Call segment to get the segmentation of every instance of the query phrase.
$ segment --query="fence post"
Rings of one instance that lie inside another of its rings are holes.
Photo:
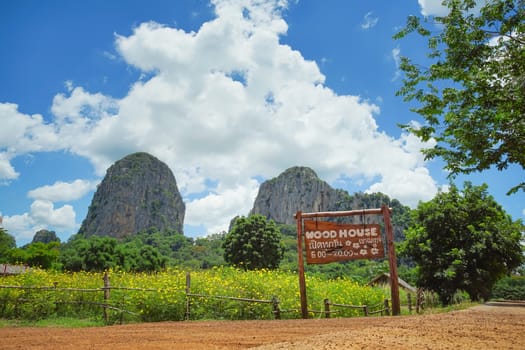
[[[423,308],[424,299],[424,295],[422,289],[420,288],[418,288],[416,294],[416,313],[418,313],[419,314]]]
[[[190,272],[187,272],[186,275],[186,308],[185,319],[188,320],[190,319],[190,296],[189,296],[191,288],[191,277]]]
[[[281,313],[279,305],[280,302],[277,296],[274,296],[272,299],[273,310],[275,318],[276,319],[281,319]]]
[[[368,311],[368,307],[369,306],[365,305],[363,307],[364,316],[368,316],[369,315]]]
[[[412,300],[411,293],[407,293],[408,310],[411,315],[412,312]]]
[[[325,318],[330,318],[330,302],[328,298],[325,298],[324,301],[324,306]]]
[[[104,285],[104,302],[103,311],[104,319],[107,325],[109,322],[109,316],[107,308],[107,304],[110,298],[110,283],[108,273],[106,270],[103,277]]]
[[[390,300],[386,299],[384,301],[384,306],[385,312],[387,316],[390,316],[390,312],[389,301]]]

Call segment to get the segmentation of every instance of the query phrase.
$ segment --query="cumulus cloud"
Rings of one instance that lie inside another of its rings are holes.
[[[246,183],[240,184],[235,188],[220,190],[216,192],[212,192],[202,198],[193,200],[187,203],[186,207],[188,214],[185,218],[185,224],[197,226],[203,225],[207,228],[208,232],[214,233],[223,231],[227,229],[231,219],[238,215],[247,215],[247,212],[239,213],[239,207],[250,208],[257,193],[260,184],[255,180],[251,179]]]
[[[3,217],[3,225],[7,231],[13,234],[17,241],[29,241],[39,229],[51,229],[59,231],[70,231],[78,228],[76,221],[76,214],[72,205],[64,205],[56,209],[51,201],[43,200],[36,200],[31,205],[30,212],[18,215],[7,216]]]
[[[79,179],[69,183],[58,181],[51,185],[46,185],[32,190],[28,192],[27,196],[33,200],[29,212],[18,215],[7,216],[3,217],[3,224],[6,229],[15,236],[18,242],[25,242],[30,240],[39,229],[50,229],[54,230],[59,234],[63,232],[68,235],[74,230],[78,229],[78,225],[76,222],[76,213],[72,205],[66,204],[59,207],[55,207],[55,202],[70,202],[81,198],[96,188],[98,182]]]
[[[442,1],[440,0],[418,0],[421,10],[421,14],[424,16],[446,16],[449,12],[447,7],[442,5]]]
[[[2,132],[9,137],[9,145],[28,151],[62,149],[88,158],[95,167],[97,175],[103,175],[110,164],[127,154],[137,151],[148,151],[169,165],[187,202],[186,223],[193,225],[205,224],[210,233],[225,229],[233,215],[247,215],[255,198],[258,184],[253,178],[271,178],[293,165],[310,166],[324,179],[330,182],[358,179],[371,181],[369,191],[379,190],[404,202],[413,204],[434,194],[438,190],[419,154],[420,144],[406,135],[398,139],[379,131],[375,118],[381,112],[378,106],[357,96],[337,94],[324,84],[325,78],[317,64],[304,58],[300,52],[278,40],[289,29],[281,14],[285,1],[237,1],[215,0],[216,18],[203,24],[196,32],[190,32],[152,22],[142,23],[128,36],[116,36],[116,49],[126,63],[140,70],[145,76],[132,85],[127,95],[117,100],[99,93],[92,93],[68,83],[67,93],[57,94],[52,104],[53,122],[45,123],[41,117],[21,114],[14,105],[5,104],[0,106],[17,119],[6,129],[0,127],[0,141]],[[51,202],[72,199],[91,185],[75,181],[69,184],[57,183],[30,191],[30,197],[35,199],[29,218],[52,221],[63,226],[72,225],[73,209],[66,205],[55,210]],[[0,150],[0,173],[13,177],[17,171],[9,167],[9,154]],[[196,199],[195,193],[209,193]]]
[[[0,153],[0,184],[1,184],[5,181],[15,179],[19,176],[19,174],[14,168],[11,164],[10,161],[9,154],[7,153]]]
[[[56,182],[52,185],[46,185],[29,191],[28,196],[29,198],[54,202],[63,201],[72,201],[81,198],[88,193],[96,188],[98,182],[78,179],[70,183],[59,181]]]
[[[41,115],[37,114],[31,115],[24,114],[18,111],[18,105],[11,103],[0,103],[0,180],[9,180],[16,179],[19,174],[13,167],[10,162],[16,156],[24,153],[48,151],[53,151],[61,148],[54,126],[46,123]]]
[[[35,228],[33,225],[33,221],[28,213],[25,213],[20,215],[4,216],[3,219],[3,226],[8,232],[14,236],[17,242],[22,240],[24,241],[31,240],[35,233]],[[41,229],[46,227],[40,227],[36,230]]]
[[[438,16],[442,17],[448,15],[449,11],[448,7],[442,5],[442,0],[418,0],[421,10],[421,14],[424,16]],[[479,13],[481,7],[485,4],[486,0],[477,0],[475,7],[469,12],[474,13]]]
[[[69,229],[75,227],[75,211],[71,205],[65,205],[59,208],[54,209],[54,205],[51,201],[41,200],[35,200],[31,206],[30,216],[33,222],[33,225],[40,226],[38,225],[52,226],[61,229]]]
[[[87,92],[81,87],[74,87],[73,82],[69,81],[65,83],[69,93],[67,97],[63,94],[58,94],[54,97],[51,110],[56,118],[56,123],[60,125],[67,123],[72,123],[79,122],[83,125],[90,121],[100,119],[107,117],[113,108],[116,108],[116,102],[112,99],[100,93],[92,94]]]

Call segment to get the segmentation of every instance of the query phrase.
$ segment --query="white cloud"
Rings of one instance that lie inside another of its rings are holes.
[[[438,16],[442,17],[448,15],[449,11],[448,7],[442,5],[443,0],[417,0],[421,8],[421,14],[424,16]],[[479,13],[480,9],[486,2],[486,0],[476,0],[476,4],[470,13]]]
[[[442,0],[418,0],[418,2],[421,8],[421,14],[424,16],[446,16],[449,12],[447,7],[442,5]]]
[[[73,87],[73,82],[69,81],[65,83],[69,94],[68,98],[63,94],[59,94],[54,97],[51,110],[55,117],[58,124],[73,123],[78,122],[84,125],[92,119],[99,119],[107,116],[107,112],[117,107],[116,106],[115,102],[110,98],[99,93],[93,94],[87,92],[81,87]]]
[[[412,170],[404,169],[400,169],[390,174],[382,176],[381,182],[373,184],[366,192],[370,193],[377,192],[387,193],[391,198],[395,198],[399,200],[404,204],[413,208],[416,207],[419,201],[427,201],[433,198],[436,192],[437,187],[436,183],[429,175],[428,168],[420,167]]]
[[[391,56],[394,61],[396,68],[396,70],[392,79],[392,81],[394,81],[398,79],[400,77],[401,73],[400,69],[399,69],[401,61],[401,51],[399,47],[397,47],[391,50]]]
[[[75,219],[75,211],[71,205],[65,205],[59,208],[55,209],[53,204],[51,201],[41,200],[35,200],[31,206],[30,216],[35,226],[50,226],[65,229],[71,229],[76,226]]]
[[[19,215],[7,216],[3,217],[3,227],[12,235],[13,235],[18,243],[30,241],[38,230],[43,229],[52,229],[60,232],[64,231],[69,233],[74,229],[78,229],[76,222],[76,215],[72,205],[65,205],[59,208],[55,208],[52,202],[44,200],[35,200],[31,205],[30,212]]]
[[[28,194],[29,198],[54,202],[61,201],[72,201],[80,198],[96,188],[98,182],[78,179],[70,183],[58,181],[51,185],[46,185],[30,191]]]
[[[29,212],[18,215],[7,216],[3,217],[3,225],[9,233],[13,235],[18,243],[24,243],[30,241],[36,232],[41,229],[50,229],[55,230],[58,234],[63,233],[69,235],[80,226],[76,223],[76,213],[72,205],[66,204],[60,207],[56,208],[54,202],[61,201],[71,201],[79,199],[89,192],[96,188],[97,183],[93,181],[81,180],[76,180],[70,183],[61,182],[59,181],[54,184],[40,187],[28,192],[28,197],[34,199],[30,207]]]
[[[36,231],[33,225],[33,221],[27,212],[21,215],[3,216],[3,227],[13,236],[14,236],[17,242],[31,240],[34,235]],[[45,228],[41,227],[37,229]]]
[[[58,94],[53,101],[54,120],[47,124],[40,117],[21,114],[14,105],[0,105],[16,119],[5,133],[11,146],[31,151],[61,149],[89,158],[95,167],[97,175],[103,175],[108,166],[125,155],[137,151],[149,152],[168,164],[175,174],[179,188],[187,199],[193,194],[212,190],[208,196],[187,203],[186,223],[193,225],[205,224],[210,233],[225,229],[232,216],[249,213],[256,191],[255,176],[271,178],[293,165],[311,166],[325,181],[333,182],[342,177],[349,179],[381,179],[369,187],[412,204],[438,190],[424,165],[419,150],[420,144],[406,135],[398,140],[378,131],[375,116],[380,113],[379,107],[356,96],[338,95],[324,84],[325,78],[315,62],[307,60],[296,50],[279,42],[279,37],[287,32],[287,25],[280,14],[281,1],[241,1],[215,0],[217,18],[204,24],[194,33],[149,22],[138,25],[130,36],[116,36],[116,50],[127,63],[148,74],[133,84],[126,96],[119,100],[67,84],[67,94]],[[30,195],[35,199],[31,213],[33,220],[71,226],[74,212],[68,205],[55,209],[50,201],[66,200],[81,192],[85,183],[55,184],[33,190]],[[63,188],[70,194],[59,195],[53,192]],[[213,189],[207,188],[210,181],[216,185]]]
[[[378,17],[374,17],[372,16],[373,12],[369,12],[367,13],[366,13],[361,24],[361,28],[364,30],[367,30],[372,28],[378,24],[379,19]]]
[[[19,174],[14,168],[11,164],[7,153],[0,153],[0,182],[1,184],[3,180],[10,180],[18,178]]]
[[[15,179],[19,176],[17,172],[10,163],[11,159],[19,155],[32,152],[53,151],[61,148],[60,144],[53,125],[45,123],[42,116],[38,114],[30,115],[23,114],[18,111],[18,105],[10,103],[0,103],[0,180],[5,179],[10,180]]]
[[[257,181],[253,179],[245,183],[241,184],[234,188],[223,190],[219,189],[215,192],[209,194],[205,197],[188,202],[186,207],[188,214],[185,219],[185,223],[189,225],[203,225],[207,228],[209,233],[213,233],[220,232],[227,229],[231,219],[238,215],[247,215],[246,210],[239,211],[239,208],[249,208],[253,205],[259,186]]]

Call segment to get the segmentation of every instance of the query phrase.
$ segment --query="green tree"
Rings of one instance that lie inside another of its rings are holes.
[[[137,265],[134,271],[141,272],[152,272],[160,270],[166,266],[167,258],[161,255],[159,251],[155,248],[151,246],[145,245],[139,249],[139,254],[137,260]]]
[[[138,239],[127,243],[118,243],[115,249],[115,256],[116,264],[122,269],[126,271],[141,272],[151,272],[158,271],[164,268],[168,259],[168,258],[162,255],[156,247],[144,244]]]
[[[284,253],[284,247],[281,241],[281,234],[277,226],[273,220],[267,220],[263,215],[252,215],[248,217],[240,217],[235,220],[231,230],[226,236],[223,244],[225,261],[232,265],[241,267],[247,270],[251,270],[265,268],[274,269],[278,267]]]
[[[397,92],[407,101],[415,101],[420,105],[412,110],[424,117],[426,123],[422,126],[410,124],[401,126],[425,141],[436,139],[435,146],[424,151],[427,158],[442,157],[451,176],[485,170],[494,166],[501,171],[513,165],[525,167],[525,77],[525,0],[500,0],[486,1],[481,9],[476,7],[479,1],[471,0],[446,0],[442,3],[450,9],[447,16],[421,19],[414,16],[409,17],[405,28],[393,37],[399,39],[414,32],[427,39],[429,64],[416,64],[406,57],[401,58],[400,68],[405,74],[402,88]],[[510,188],[509,194],[521,190],[525,191],[525,181]]]
[[[25,263],[31,266],[36,266],[44,269],[48,269],[52,267],[59,259],[59,252],[60,242],[52,242],[46,243],[38,242],[32,243],[23,248],[27,251],[27,254]]]
[[[78,253],[82,260],[82,269],[86,271],[103,271],[107,269],[116,267],[118,260],[116,252],[117,240],[112,237],[106,237],[92,236],[87,240],[87,244],[81,245]]]
[[[421,202],[412,214],[413,224],[405,232],[407,240],[400,245],[400,253],[414,259],[417,265],[417,285],[436,292],[444,305],[450,304],[455,293],[460,290],[466,291],[472,300],[487,299],[490,295],[492,287],[497,280],[520,265],[524,259],[520,242],[525,228],[520,220],[514,222],[493,197],[487,194],[487,185],[474,186],[467,182],[461,193],[453,184],[448,192],[438,193],[434,199],[426,203]]]
[[[53,242],[47,243],[37,242],[35,243],[31,243],[20,248],[14,248],[8,251],[6,255],[8,262],[16,264],[23,264],[35,267],[39,267],[44,269],[48,269],[53,267],[56,268],[56,263],[58,263],[60,254],[59,250],[60,244],[59,242]]]
[[[83,258],[80,254],[81,251],[87,251],[89,246],[88,240],[77,235],[71,237],[68,242],[63,245],[61,250],[60,257],[60,262],[64,270],[72,272],[77,272],[83,270],[85,266]]]
[[[16,242],[14,237],[7,232],[4,228],[0,227],[0,263],[3,263],[8,262],[8,252],[16,247]]]
[[[125,242],[118,241],[114,238],[110,237],[91,236],[86,239],[80,236],[75,236],[64,245],[61,252],[60,259],[64,269],[68,271],[102,271],[109,268],[118,267],[124,271],[143,272],[150,272],[157,271],[165,267],[169,257],[163,255],[156,246],[148,245],[142,242],[141,238],[130,239]]]

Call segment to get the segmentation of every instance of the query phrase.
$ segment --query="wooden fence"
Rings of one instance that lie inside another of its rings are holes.
[[[103,318],[106,323],[110,323],[110,316],[107,310],[113,310],[120,313],[120,323],[123,323],[123,315],[127,314],[139,317],[140,315],[136,313],[119,306],[111,304],[111,291],[120,290],[126,291],[157,292],[163,292],[163,290],[142,288],[116,287],[111,286],[107,272],[103,278],[104,283],[103,287],[99,288],[84,289],[78,288],[58,288],[56,281],[53,286],[12,286],[0,285],[0,289],[12,289],[60,292],[103,293],[102,301],[98,302],[94,301],[79,300],[65,301],[52,301],[56,304],[76,304],[80,305],[85,304],[97,306],[102,308]],[[270,300],[224,296],[218,295],[209,295],[191,292],[191,275],[187,272],[185,294],[186,302],[184,320],[191,320],[192,305],[192,301],[202,298],[207,299],[221,299],[244,303],[267,304],[271,308],[271,312],[275,319],[280,319],[283,313],[301,313],[301,309],[281,309],[279,298],[275,295]],[[324,310],[308,310],[308,314],[323,316],[328,319],[334,314],[341,313],[342,309],[355,309],[362,310],[364,316],[368,316],[376,314],[386,315],[390,315],[391,309],[389,305],[389,300],[385,299],[383,303],[371,306],[367,305],[352,305],[333,303],[328,299],[324,299]],[[35,301],[34,299],[20,298],[16,298],[15,303],[30,303]],[[408,301],[407,306],[410,313],[412,312],[411,294],[407,294]],[[0,306],[0,311],[5,309],[7,301],[1,300],[4,304]],[[417,309],[419,313],[419,305]]]
[[[333,303],[328,299],[324,299],[324,312],[325,318],[330,318],[331,314],[338,313],[338,310],[331,310],[330,306],[342,308],[346,308],[362,310],[364,316],[367,316],[380,313],[382,316],[384,312],[386,315],[390,315],[390,311],[389,300],[385,299],[383,303],[372,306],[362,305],[356,306],[358,305],[352,305]]]

